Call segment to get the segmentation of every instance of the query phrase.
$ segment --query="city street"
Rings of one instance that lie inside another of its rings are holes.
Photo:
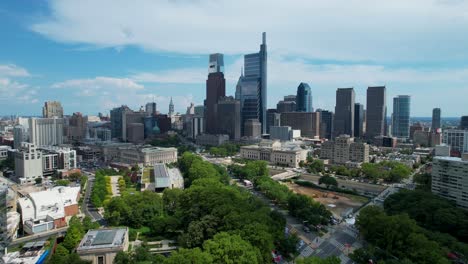
[[[88,177],[87,187],[86,190],[82,205],[82,210],[84,214],[92,218],[92,220],[97,221],[102,226],[106,224],[105,220],[98,212],[96,208],[92,205],[90,200],[91,192],[94,183],[94,179],[95,175],[88,171],[84,171],[83,169],[84,175],[85,173]]]

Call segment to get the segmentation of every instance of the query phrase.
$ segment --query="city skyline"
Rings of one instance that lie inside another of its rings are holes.
[[[466,115],[463,98],[456,94],[468,93],[468,67],[464,50],[468,39],[458,39],[466,30],[467,22],[458,17],[467,3],[455,1],[441,1],[429,4],[398,2],[375,7],[376,14],[367,14],[365,18],[375,20],[375,26],[368,26],[360,20],[349,26],[349,30],[357,35],[351,37],[341,28],[344,22],[336,22],[321,29],[313,25],[308,33],[300,30],[290,33],[269,18],[248,30],[228,30],[230,24],[236,22],[241,26],[253,20],[255,16],[248,10],[245,14],[245,23],[226,13],[238,10],[242,4],[218,3],[225,5],[220,14],[226,14],[225,24],[214,26],[204,22],[216,15],[207,13],[192,14],[193,9],[209,11],[213,4],[205,1],[189,4],[159,3],[157,11],[151,2],[143,2],[130,15],[121,4],[115,3],[110,11],[121,15],[106,23],[84,23],[93,20],[105,10],[105,3],[80,3],[81,12],[74,17],[71,13],[77,3],[56,1],[25,4],[9,1],[0,4],[0,27],[5,36],[0,53],[0,91],[1,115],[40,115],[43,101],[61,101],[66,115],[78,112],[86,114],[109,113],[110,109],[125,104],[135,110],[154,100],[164,112],[172,95],[176,112],[183,113],[191,102],[201,106],[205,95],[206,63],[209,54],[218,52],[225,54],[226,95],[234,95],[235,88],[243,63],[243,56],[257,49],[259,33],[266,31],[268,35],[269,50],[268,67],[268,108],[274,108],[284,95],[293,94],[301,82],[309,83],[312,91],[314,107],[333,111],[335,106],[335,92],[338,87],[354,87],[357,102],[365,105],[367,86],[383,85],[387,86],[387,101],[400,94],[407,94],[412,96],[411,116],[430,117],[434,106],[443,109],[442,118]],[[310,20],[288,21],[286,26],[291,27],[290,23],[316,23],[314,15],[325,8],[333,8],[336,4],[299,3],[292,7],[272,3],[266,7],[270,13],[278,14],[280,10],[302,13],[301,8],[310,13]],[[185,25],[193,34],[177,24],[168,23],[166,29],[156,26],[166,12],[173,11],[174,7],[180,8],[194,19],[202,17],[200,25]],[[409,6],[407,13],[400,14],[401,21],[393,21],[391,27],[387,23],[402,5]],[[350,8],[347,14],[350,18],[363,15],[359,8],[343,2],[342,6]],[[428,25],[420,25],[419,21],[425,21],[431,18],[439,27],[427,31]],[[396,32],[399,45],[381,33],[389,30]],[[348,45],[331,43],[332,38],[349,39]],[[437,13],[454,13],[450,21]],[[343,13],[337,12],[326,12],[330,19]],[[372,44],[363,44],[360,34]],[[387,117],[394,111],[389,103]],[[444,90],[443,101],[437,93]],[[144,9],[155,11],[149,15]],[[401,22],[407,23],[404,29]],[[92,31],[89,24],[95,25]],[[150,35],[148,25],[152,26]],[[418,4],[422,10],[416,10]]]

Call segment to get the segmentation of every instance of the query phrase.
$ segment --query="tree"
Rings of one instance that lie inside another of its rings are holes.
[[[68,177],[69,180],[71,181],[75,181],[80,180],[80,179],[82,176],[82,174],[78,172],[73,172],[75,173],[71,173]]]
[[[48,262],[48,264],[58,264],[67,263],[67,261],[69,254],[69,250],[62,245],[63,244],[58,244],[56,248],[54,253],[51,258]]]
[[[331,186],[337,187],[338,186],[338,182],[337,181],[334,177],[328,176],[323,176],[319,178],[319,184],[325,184],[327,189]]]
[[[70,182],[69,180],[61,179],[60,180],[56,180],[55,183],[57,186],[67,186],[71,183]]]
[[[186,249],[180,248],[180,249],[176,251],[171,253],[170,257],[165,260],[164,259],[164,264],[193,264],[204,263],[209,264],[213,263],[213,259],[211,255],[209,253],[205,252],[204,252],[199,248]]]
[[[290,256],[294,256],[298,253],[297,250],[297,246],[299,242],[299,239],[296,234],[292,234],[286,237],[283,237],[279,240],[278,249],[281,253],[288,258]]]
[[[75,216],[74,216],[70,219],[69,223],[69,227],[65,236],[65,238],[63,242],[63,246],[70,251],[74,250],[74,249],[78,244],[81,240],[84,235],[84,230],[82,225],[79,219]]]
[[[314,160],[309,162],[308,168],[308,172],[313,173],[318,173],[324,171],[324,164],[322,160],[316,159]]]
[[[203,245],[204,250],[210,254],[213,258],[213,263],[238,263],[253,264],[262,262],[262,258],[260,253],[258,249],[254,247],[248,242],[244,240],[238,235],[232,235],[222,232],[215,235],[213,239],[205,241]]]
[[[43,178],[41,177],[37,178],[35,178],[35,183],[37,184],[41,184],[43,180]]]

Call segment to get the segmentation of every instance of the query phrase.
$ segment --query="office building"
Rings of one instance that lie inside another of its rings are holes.
[[[30,193],[24,197],[18,199],[19,209],[21,216],[24,232],[31,235],[67,226],[67,222],[71,216],[73,216],[79,213],[79,207],[78,203],[80,196],[80,187],[72,187],[58,186],[51,189],[43,191]]]
[[[242,146],[240,149],[240,156],[245,159],[256,160],[263,160],[268,162],[273,165],[280,166],[285,166],[295,168],[299,166],[300,161],[305,161],[307,157],[307,150],[301,148],[295,145],[289,145],[285,144],[283,145],[278,141],[266,140],[262,140],[258,145]]]
[[[277,103],[277,107],[276,109],[278,113],[293,112],[295,112],[297,108],[297,105],[295,101],[290,101],[282,100]]]
[[[201,116],[194,116],[191,120],[190,132],[188,136],[189,138],[196,139],[198,135],[200,135],[204,133],[204,118]],[[239,125],[240,127],[240,124]]]
[[[306,83],[300,83],[300,84],[297,89],[296,104],[296,110],[299,112],[313,112],[312,101],[312,94],[310,86]]]
[[[435,132],[437,129],[441,128],[441,109],[439,108],[434,108],[432,112],[432,116],[431,131]]]
[[[363,134],[364,122],[364,109],[363,105],[359,103],[355,103],[354,112],[354,137],[363,137],[364,133]]]
[[[52,118],[29,118],[29,142],[37,146],[58,145],[63,144],[64,138],[63,139],[64,126],[64,122],[63,118]]]
[[[244,126],[244,136],[250,138],[259,138],[261,135],[261,131],[262,127],[260,122],[258,120],[254,119],[249,119],[245,121]]]
[[[372,139],[377,136],[385,136],[386,118],[386,86],[376,86],[374,87],[368,87],[367,92],[366,118],[366,138]]]
[[[68,131],[67,136],[68,134],[68,139],[73,142],[80,141],[86,138],[86,129],[87,131],[86,119],[82,114],[78,112],[79,113],[73,113],[73,115],[69,118]]]
[[[354,135],[354,115],[355,93],[353,88],[338,88],[336,92],[336,104],[335,108],[334,129],[334,136],[336,137],[340,135],[345,134],[350,135],[352,138]]]
[[[435,156],[439,156],[448,157],[450,156],[451,150],[450,146],[449,146],[445,144],[440,144],[442,145],[436,145],[435,148]]]
[[[139,111],[125,111],[125,112],[122,116],[122,138],[121,138],[123,142],[129,141],[128,135],[128,131],[133,131],[135,127],[134,123],[135,124],[141,124],[141,126],[138,126],[138,131],[134,131],[136,132],[132,136],[138,135],[139,139],[141,134],[140,135],[141,128],[144,128],[144,121],[146,116],[146,112],[141,110]],[[134,140],[135,138],[131,139]]]
[[[43,174],[43,168],[42,153],[38,150],[34,144],[23,142],[18,150],[14,152],[15,168],[15,174],[17,179],[19,183],[33,183],[36,178],[42,178]]]
[[[458,206],[468,211],[468,155],[463,153],[462,158],[437,156],[433,158],[431,191],[435,194],[452,201]]]
[[[281,126],[290,126],[292,129],[301,131],[301,136],[304,137],[312,138],[320,136],[320,112],[291,112],[287,113],[281,113],[280,120]]]
[[[212,135],[210,134],[201,134],[197,136],[196,137],[196,143],[197,145],[206,146],[218,146],[223,144],[229,141],[229,136],[225,134]]]
[[[29,140],[29,133],[28,128],[26,128],[22,125],[16,125],[13,130],[14,138],[14,148],[17,149],[20,147],[22,142],[28,142]],[[30,125],[26,126],[29,127],[29,126]]]
[[[218,129],[217,122],[218,120],[216,110],[216,105],[221,98],[227,96],[225,95],[226,85],[226,81],[224,77],[224,73],[222,72],[223,66],[223,55],[218,53],[216,54],[211,54],[209,64],[209,71],[208,78],[206,84],[205,115],[204,113],[205,121],[205,132],[209,134],[216,134]]]
[[[236,99],[240,99],[242,124],[245,124],[245,121],[249,119],[257,119],[262,125],[262,133],[266,133],[266,117],[267,95],[267,57],[266,34],[264,31],[262,37],[262,43],[260,47],[260,51],[257,53],[248,54],[244,56],[244,72],[239,79],[236,89]]]
[[[148,102],[145,107],[145,111],[147,116],[149,116],[156,115],[157,113],[157,104],[154,102]]]
[[[320,114],[320,136],[321,138],[325,138],[331,140],[333,136],[334,115],[334,113],[330,111],[318,109],[317,112],[321,113]]]
[[[278,113],[276,109],[268,109],[267,112],[267,131],[268,135],[270,133],[270,129],[268,129],[272,126],[280,126],[280,113]]]
[[[468,116],[462,116],[460,122],[460,129],[467,130],[468,130]]]
[[[42,147],[39,149],[43,154],[43,160],[44,162],[44,157],[48,154],[52,154],[56,155],[57,159],[56,164],[56,169],[59,170],[66,170],[64,171],[72,170],[77,168],[77,157],[76,150],[66,147],[48,146],[44,146],[46,147]],[[45,161],[44,164],[46,163]]]
[[[443,135],[442,142],[445,144],[450,146],[454,155],[459,156],[463,153],[468,152],[468,130],[462,130],[448,129],[450,130],[445,130],[443,131]]]
[[[204,105],[197,105],[199,106],[195,106],[194,109],[195,112],[193,113],[197,116],[204,117],[205,107]]]
[[[361,163],[369,162],[369,145],[365,143],[354,142],[354,139],[347,135],[342,135],[335,138],[335,141],[327,141],[321,144],[320,159],[329,159],[332,163],[350,166],[354,166]]]
[[[63,118],[63,109],[60,102],[56,101],[47,101],[49,102],[45,102],[43,109],[43,117],[46,118],[55,118],[53,117],[59,118]]]
[[[127,137],[127,141],[133,143],[139,143],[143,142],[145,137],[144,136],[145,132],[143,123],[129,123],[127,126],[127,133],[126,131]]]
[[[132,110],[128,107],[126,105],[122,105],[122,106],[115,108],[110,111],[111,129],[111,134],[112,138],[114,138],[122,140],[123,133],[123,129],[127,129],[123,125],[123,118],[127,112],[131,112]]]
[[[290,141],[294,139],[302,137],[301,136],[301,131],[299,130],[294,130],[289,126],[271,126],[270,129],[270,138],[271,140]]]
[[[393,99],[393,104],[392,127],[392,136],[399,138],[407,139],[411,136],[409,135],[410,119],[410,96],[406,95],[399,95]]]
[[[11,149],[11,147],[9,146],[0,145],[0,161],[6,159],[8,157],[8,153]]]
[[[111,141],[112,137],[111,136],[111,130],[106,128],[100,127],[96,127],[94,128],[90,128],[89,131],[89,135],[91,139],[93,139],[103,141]]]
[[[421,123],[417,122],[413,124],[410,127],[410,139],[413,139],[414,135],[415,132],[418,131],[424,131],[424,128]]]
[[[230,140],[239,140],[241,136],[241,126],[240,105],[239,101],[230,96],[231,97],[224,97],[220,98],[215,106],[215,111],[217,114],[217,120],[216,124],[217,128],[217,134],[225,134],[229,135]]]
[[[128,251],[129,245],[129,232],[128,228],[106,228],[100,229],[90,230],[86,233],[76,249],[76,253],[80,256],[81,259],[88,261],[92,264],[113,264],[116,256],[119,252]]]

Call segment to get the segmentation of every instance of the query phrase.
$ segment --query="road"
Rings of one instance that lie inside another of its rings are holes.
[[[96,208],[91,204],[90,199],[91,191],[93,187],[95,176],[92,172],[85,171],[84,172],[88,177],[87,187],[83,201],[82,208],[83,213],[88,216],[92,218],[93,220],[99,222],[100,226],[105,226],[106,224],[105,219],[98,213]]]
[[[338,184],[340,188],[345,188],[351,190],[355,190],[360,193],[364,194],[368,194],[377,195],[387,188],[387,186],[380,185],[361,182],[355,181],[345,180],[341,179],[337,179]],[[309,174],[307,173],[303,173],[299,178],[299,179],[313,182],[313,183],[318,184],[319,178],[322,176]]]

